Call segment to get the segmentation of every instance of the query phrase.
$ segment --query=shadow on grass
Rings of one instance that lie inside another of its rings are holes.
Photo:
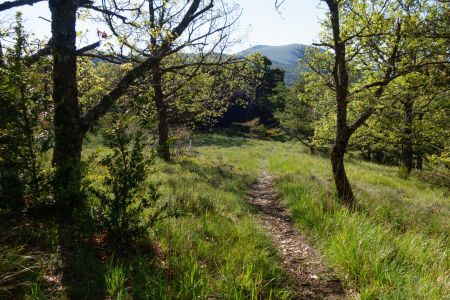
[[[16,256],[10,256],[19,259],[17,269],[13,266],[7,268],[18,274],[8,282],[3,282],[1,265],[5,263],[5,259],[0,252],[0,299],[6,299],[2,293],[3,284],[8,284],[11,288],[8,295],[14,299],[105,299],[104,266],[96,256],[96,249],[88,245],[80,234],[80,230],[66,224],[64,220],[52,216],[48,213],[39,216],[31,215],[25,215],[19,220],[0,221],[0,240],[5,249],[17,249],[16,253],[10,252]]]
[[[105,299],[106,295],[105,288],[105,267],[98,257],[96,247],[87,243],[86,239],[76,232],[79,230],[77,229],[62,225],[59,228],[59,238],[63,273],[62,282],[65,288],[65,293],[69,299]]]

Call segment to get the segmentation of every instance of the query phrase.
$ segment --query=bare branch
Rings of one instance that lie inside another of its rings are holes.
[[[76,51],[76,55],[80,56],[81,55],[88,51],[93,50],[101,45],[101,42],[99,41],[97,42],[84,47],[77,50]]]
[[[95,11],[99,12],[103,14],[116,17],[120,19],[124,22],[128,21],[126,17],[107,9],[98,7],[97,6],[89,5],[83,5],[82,7],[84,8],[91,9]]]
[[[31,6],[39,2],[46,1],[48,0],[17,0],[15,1],[7,1],[1,4],[0,5],[0,12],[3,11],[13,8],[22,6],[27,5],[31,5]]]

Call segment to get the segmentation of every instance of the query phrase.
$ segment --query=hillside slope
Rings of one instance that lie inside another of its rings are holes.
[[[301,44],[292,44],[288,45],[277,46],[259,45],[255,46],[240,52],[237,55],[245,57],[258,52],[267,57],[272,61],[274,67],[280,68],[286,71],[285,81],[287,85],[292,85],[298,77],[299,60],[303,57],[306,49],[309,46]]]

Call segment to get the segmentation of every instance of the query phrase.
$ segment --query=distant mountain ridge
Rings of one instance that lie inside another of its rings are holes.
[[[298,79],[299,75],[299,60],[303,57],[306,50],[309,46],[301,44],[290,44],[288,45],[275,46],[261,45],[257,45],[250,48],[237,53],[238,56],[242,56],[246,57],[250,55],[258,52],[270,59],[272,62],[274,67],[282,69],[286,71],[285,78],[285,82],[287,85],[291,85]]]

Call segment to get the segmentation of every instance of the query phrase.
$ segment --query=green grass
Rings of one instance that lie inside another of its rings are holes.
[[[149,179],[158,184],[162,203],[167,203],[171,216],[160,221],[147,233],[153,247],[128,256],[109,256],[100,261],[98,250],[88,245],[68,245],[70,256],[61,258],[58,246],[71,229],[63,231],[56,226],[29,226],[25,238],[17,239],[17,244],[28,244],[28,249],[40,244],[39,249],[46,249],[45,257],[52,257],[55,262],[47,262],[46,267],[39,266],[27,278],[24,294],[28,299],[46,299],[51,286],[43,278],[48,269],[62,263],[65,273],[66,295],[76,299],[289,299],[292,295],[291,283],[287,278],[281,266],[281,259],[246,202],[247,191],[262,170],[267,169],[274,175],[280,196],[290,208],[299,227],[308,235],[327,263],[334,267],[346,285],[359,293],[361,299],[450,299],[450,265],[448,240],[450,213],[449,191],[431,186],[415,179],[401,179],[397,169],[355,160],[347,161],[347,170],[358,201],[356,211],[349,212],[336,203],[329,159],[309,155],[299,144],[230,137],[218,134],[196,136],[191,149],[171,163],[157,162]],[[94,152],[104,156],[108,151],[98,144],[98,139],[90,139],[83,154],[85,158]],[[91,169],[87,180],[100,182],[106,170],[97,167]],[[22,247],[17,249],[5,262],[15,255],[29,255]],[[35,259],[22,263],[31,266]],[[0,267],[5,256],[0,253]],[[21,270],[18,264],[11,272]]]
[[[276,184],[281,196],[291,209],[298,226],[308,234],[323,254],[325,260],[336,269],[348,285],[359,292],[361,299],[449,299],[450,268],[448,239],[450,214],[449,194],[447,190],[436,188],[413,179],[406,180],[398,177],[397,169],[359,161],[348,161],[347,167],[350,180],[353,184],[358,201],[357,211],[350,212],[336,204],[329,159],[308,155],[299,144],[258,141],[247,141],[248,151],[254,154],[236,160],[236,153],[230,153],[237,149],[218,148],[214,149],[228,161],[238,166],[255,166],[257,160],[277,177]]]
[[[281,261],[269,239],[257,223],[246,203],[246,193],[258,174],[259,162],[251,157],[257,154],[249,152],[253,142],[242,139],[230,140],[221,136],[216,136],[213,141],[206,139],[200,140],[194,149],[184,156],[176,158],[171,164],[159,161],[155,164],[153,172],[149,179],[158,185],[162,198],[159,202],[168,204],[168,210],[172,216],[159,221],[149,232],[149,239],[158,253],[140,253],[134,256],[111,258],[103,265],[90,261],[95,259],[94,254],[87,250],[82,250],[77,257],[72,257],[72,265],[68,270],[71,274],[72,282],[90,283],[90,289],[86,289],[81,286],[73,286],[70,294],[74,297],[100,298],[104,296],[116,299],[203,299],[211,298],[226,299],[286,299],[290,297],[289,285],[281,265]],[[92,139],[85,149],[84,154],[85,158],[94,153],[106,154],[107,150],[98,144],[98,140]],[[91,169],[87,177],[89,181],[101,181],[105,173],[104,169],[97,167]],[[227,157],[222,157],[218,152],[226,147]],[[87,272],[85,265],[93,266],[93,272]],[[101,280],[94,278],[96,273]]]

